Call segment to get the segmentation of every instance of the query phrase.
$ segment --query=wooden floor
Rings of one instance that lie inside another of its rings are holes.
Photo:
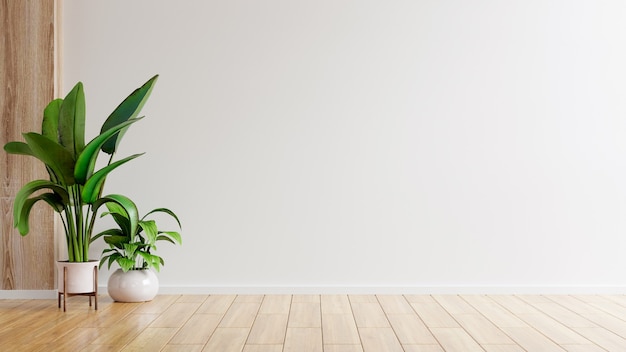
[[[0,300],[0,351],[147,351],[278,352],[282,351],[367,352],[401,351],[412,352],[454,351],[470,352],[557,351],[583,352],[606,351],[626,351],[626,296],[590,296],[378,295],[163,295],[148,303],[114,303],[106,296],[100,296],[98,312],[89,307],[87,297],[69,297],[66,314],[58,309],[56,300]]]

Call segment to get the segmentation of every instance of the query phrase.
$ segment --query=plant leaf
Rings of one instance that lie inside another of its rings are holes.
[[[117,259],[117,262],[120,266],[124,272],[126,272],[133,268],[135,264],[135,261],[131,259],[124,257],[122,257]]]
[[[49,189],[55,193],[59,197],[59,201],[63,204],[69,204],[69,196],[66,190],[62,187],[56,184],[46,180],[35,180],[28,183],[21,188],[15,196],[13,209],[14,213],[14,223],[16,226],[20,222],[20,218],[23,211],[22,209],[27,200],[33,193],[43,189]]]
[[[127,257],[134,257],[135,255],[135,253],[139,247],[139,245],[135,243],[130,243],[124,242],[126,243],[121,243],[123,247]]]
[[[100,194],[105,181],[108,174],[115,169],[123,164],[144,154],[145,153],[135,154],[133,155],[115,162],[108,165],[97,172],[90,176],[86,183],[84,185],[82,193],[82,198],[85,203],[90,204],[96,201]]]
[[[105,263],[108,257],[103,257],[100,259],[99,268],[100,269],[101,269],[103,264]]]
[[[130,232],[131,231],[130,224],[127,214],[123,213],[111,213],[111,215],[116,223],[119,227],[121,232],[129,236],[129,240],[132,235]],[[114,203],[107,203],[107,206],[111,204],[116,204]]]
[[[162,258],[156,255],[151,254],[146,252],[138,252],[139,254],[144,260],[148,267],[154,267],[157,272],[160,271],[160,265],[158,265],[162,262]]]
[[[26,155],[35,157],[35,155],[29,146],[25,142],[13,141],[15,142],[10,142],[4,145],[4,149],[7,153],[19,155]],[[50,176],[50,180],[57,180],[56,176],[55,176],[53,171],[46,164],[46,169]]]
[[[83,150],[85,146],[85,100],[82,82],[78,82],[68,94],[63,101],[59,109],[58,134],[60,143],[76,158]]]
[[[176,214],[172,211],[166,208],[156,208],[158,209],[154,209],[145,215],[142,219],[147,217],[148,215],[159,212],[165,213],[169,215],[175,219],[177,221],[179,228],[182,228],[182,226],[179,219]]]
[[[174,240],[167,236],[162,235],[158,235],[160,236],[157,236],[157,241],[165,241],[169,242],[173,244],[177,244],[176,243]]]
[[[109,229],[99,233],[91,238],[90,243],[92,243],[99,238],[104,236],[105,238],[104,239],[106,243],[107,242],[107,238],[112,237],[119,236],[123,236],[123,234],[120,229]]]
[[[56,193],[44,193],[40,195],[41,199],[42,200],[43,200],[50,205],[53,209],[54,210],[59,213],[63,212],[66,209],[64,208],[65,204],[61,197]]]
[[[116,261],[124,257],[121,254],[117,252],[109,256],[108,265],[108,269],[110,269],[113,262],[118,262]]]
[[[42,199],[52,206],[52,208],[56,210],[57,204],[50,204],[51,202],[54,203],[58,200],[58,195],[55,200],[55,194],[51,193],[44,193],[32,198],[28,198],[22,205],[20,209],[19,221],[14,225],[18,230],[22,236],[28,235],[29,230],[29,222],[30,212],[35,204]],[[63,205],[61,203],[61,209],[63,209]]]
[[[139,223],[141,227],[144,231],[145,232],[147,241],[151,246],[155,244],[156,240],[157,240],[158,230],[156,223],[154,220],[150,220],[146,221],[140,221]]]
[[[92,206],[92,211],[96,212],[99,207],[109,202],[113,202],[116,203],[122,207],[126,213],[128,217],[130,225],[130,232],[131,236],[137,233],[139,219],[138,216],[138,211],[136,205],[127,197],[122,195],[116,194],[112,194],[101,198],[94,202]]]
[[[174,239],[178,244],[182,245],[182,240],[181,236],[178,232],[170,231],[163,231],[158,233],[163,234],[165,234],[170,237]],[[174,242],[170,240],[170,242],[174,243]],[[158,236],[161,237],[166,237],[164,236]]]
[[[10,142],[6,144],[5,143],[4,150],[8,153],[13,154],[24,155],[35,156],[30,148],[27,143],[16,141],[14,142]]]
[[[50,168],[59,180],[62,183],[69,186],[75,184],[74,171],[75,160],[72,154],[66,149],[56,142],[51,140],[44,136],[36,133],[24,133],[23,135],[34,156],[40,160]]]
[[[115,246],[119,244],[123,245],[124,243],[128,243],[129,239],[128,236],[125,235],[120,231],[118,229],[119,233],[115,235],[109,235],[104,238],[104,241],[108,244]]]
[[[48,104],[44,111],[44,115],[42,123],[42,135],[56,142],[60,142],[59,137],[59,121],[60,109],[64,99],[55,99]]]
[[[74,171],[74,176],[79,184],[84,184],[89,177],[93,174],[100,148],[110,137],[118,131],[135,122],[140,120],[140,118],[136,119],[133,119],[120,124],[102,133],[89,142],[82,152],[78,157]]]
[[[131,93],[111,114],[104,123],[101,129],[101,133],[121,123],[133,118],[137,117],[140,111],[149,97],[155,83],[159,75],[155,75],[140,87]],[[116,150],[122,137],[126,130],[124,129],[107,141],[102,147],[102,151],[108,154],[113,154]]]
[[[104,263],[104,262],[108,260],[108,268],[109,270],[111,266],[114,261],[121,256],[115,249],[104,249],[102,253],[102,257],[100,261],[99,268],[101,268]],[[106,254],[109,253],[111,254]]]

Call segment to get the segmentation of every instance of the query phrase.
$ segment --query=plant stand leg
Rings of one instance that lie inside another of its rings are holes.
[[[93,278],[94,276],[93,287],[93,292],[88,294],[89,296],[89,304],[90,308],[92,305],[92,301],[91,297],[93,296],[94,298],[95,306],[95,310],[97,310],[97,297],[98,291],[97,293],[98,274],[97,267],[94,267],[94,273]]]
[[[99,309],[98,308],[98,267],[96,266],[94,266],[94,294],[95,310]],[[91,300],[91,295],[90,297],[90,302]]]
[[[66,304],[67,286],[67,267],[64,267],[63,274],[63,311],[66,312]]]

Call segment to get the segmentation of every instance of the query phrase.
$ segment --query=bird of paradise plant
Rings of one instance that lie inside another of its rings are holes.
[[[15,197],[13,211],[14,225],[22,236],[29,234],[29,215],[34,204],[42,200],[59,213],[64,227],[68,252],[68,261],[73,262],[89,262],[88,254],[98,210],[103,204],[114,203],[132,212],[133,205],[129,204],[127,198],[117,195],[102,196],[104,184],[107,177],[114,169],[143,154],[136,154],[114,161],[114,157],[123,134],[133,124],[140,120],[137,116],[149,97],[158,76],[156,75],[130,94],[111,114],[103,124],[99,135],[85,144],[85,97],[82,83],[78,82],[64,99],[56,99],[51,101],[44,110],[41,134],[33,132],[23,134],[25,142],[17,141],[7,143],[3,148],[7,153],[32,156],[44,163],[49,175],[49,180],[36,180],[29,182],[20,189]],[[96,171],[96,162],[100,151],[109,155],[108,164]],[[135,223],[131,226],[139,226]]]

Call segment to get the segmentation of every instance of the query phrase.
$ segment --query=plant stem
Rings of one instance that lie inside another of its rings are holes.
[[[64,212],[63,210],[63,214],[60,214],[61,221],[62,221],[66,238],[66,243],[69,250],[70,242],[70,238],[69,234],[70,232],[68,223],[65,219],[65,216],[67,216],[67,212],[68,210],[66,205]],[[69,257],[73,258],[73,252],[68,250],[68,253]]]
[[[68,259],[70,262],[74,262],[78,260],[78,256],[80,255],[77,250],[76,241],[75,227],[74,222],[74,215],[72,210],[73,208],[71,204],[67,204],[65,208],[65,212],[68,225],[68,229],[66,233],[68,250]]]
[[[93,212],[93,206],[89,204],[88,209],[89,209],[88,214],[91,214],[90,221],[87,228],[87,237],[84,246],[84,250],[87,254],[88,256],[89,247],[91,240],[91,236],[93,232],[93,228],[95,223],[97,212],[97,211]]]
[[[75,243],[77,256],[76,261],[80,262],[84,261],[82,249],[83,245],[83,229],[82,206],[81,201],[78,197],[80,196],[77,184],[70,187],[72,199],[74,203],[75,233],[75,237],[76,241]]]

